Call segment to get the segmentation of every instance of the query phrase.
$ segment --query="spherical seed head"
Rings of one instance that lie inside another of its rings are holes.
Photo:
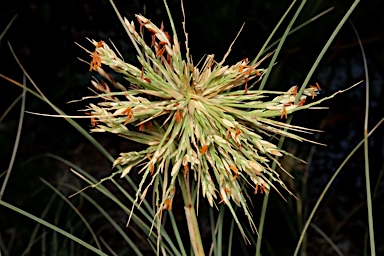
[[[137,67],[124,61],[105,42],[99,43],[92,41],[96,48],[92,55],[91,69],[96,70],[107,82],[92,81],[94,88],[100,92],[99,97],[104,100],[97,105],[90,104],[88,111],[96,117],[94,132],[111,132],[136,142],[147,145],[147,149],[138,152],[122,153],[112,166],[122,165],[126,167],[120,172],[122,177],[129,174],[134,166],[140,166],[143,179],[139,186],[139,194],[146,179],[151,178],[151,185],[155,179],[164,177],[162,197],[159,209],[172,209],[172,203],[176,178],[180,174],[188,181],[189,175],[197,180],[203,195],[211,206],[218,203],[226,203],[236,217],[230,205],[231,201],[242,208],[253,225],[246,198],[247,194],[246,188],[252,186],[256,191],[268,193],[272,184],[269,179],[279,183],[286,189],[278,174],[270,168],[270,163],[287,152],[277,147],[269,138],[279,136],[284,136],[300,140],[304,139],[288,131],[292,129],[300,131],[306,128],[291,126],[275,119],[286,117],[303,105],[295,104],[297,95],[297,87],[292,87],[287,92],[255,90],[249,85],[251,81],[259,81],[267,70],[258,67],[260,63],[253,64],[246,58],[231,66],[224,66],[214,60],[214,55],[207,55],[200,66],[195,66],[188,56],[183,61],[177,40],[172,40],[168,33],[163,27],[159,28],[144,16],[136,15],[141,31],[136,31],[134,23],[125,19],[125,24],[136,43],[142,46],[143,50],[138,57],[141,67]],[[107,66],[114,71],[123,74],[128,82],[127,89],[101,67]],[[141,29],[147,29],[152,36],[151,46],[148,46],[142,36]],[[310,87],[304,91],[303,97],[317,95],[320,87]],[[121,91],[112,92],[106,82]],[[272,100],[268,100],[270,94],[275,96]]]

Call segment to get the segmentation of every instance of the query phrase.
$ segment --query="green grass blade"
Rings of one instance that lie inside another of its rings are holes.
[[[299,100],[314,71],[331,43],[343,25],[357,5],[359,1],[356,0],[345,15],[338,25],[321,51],[306,77],[296,97],[296,105]],[[260,255],[260,251],[262,234],[264,223],[266,211],[268,200],[268,196],[265,196],[263,203],[262,211],[260,220],[259,233],[258,241],[256,247],[256,255]],[[290,124],[292,116],[290,116],[286,122]],[[280,140],[278,148],[281,148],[283,140]],[[305,1],[303,1],[301,6],[299,7],[298,11],[300,11]],[[283,43],[280,41],[279,46]],[[262,88],[263,84],[260,86]],[[298,14],[298,12],[294,15]],[[271,64],[273,63],[271,60]],[[263,78],[266,79],[266,77]],[[272,167],[275,168],[275,166]],[[286,31],[287,32],[288,28]]]
[[[7,25],[3,31],[0,35],[0,41],[1,41],[3,37],[11,26],[14,21],[17,17],[17,15],[16,13]]]
[[[41,91],[29,75],[21,64],[19,60],[13,50],[12,46],[9,43],[9,46],[13,56],[25,75],[38,92],[36,92],[25,86],[12,79],[0,74],[0,78],[1,77],[18,86],[31,93],[48,104],[59,114],[63,116],[66,116],[65,112],[64,112],[53,104]],[[66,122],[67,121],[77,130],[99,150],[107,159],[113,163],[114,159],[104,147],[96,140],[83,128],[76,122],[70,118],[65,118]],[[132,180],[130,179],[128,180],[134,189],[137,190],[137,189]],[[116,168],[120,168],[119,166]]]
[[[59,242],[58,241],[58,233],[54,231],[52,236],[51,237],[51,246],[49,247],[50,249],[50,255],[56,256],[57,255],[59,250],[58,247]],[[59,220],[62,214],[63,205],[63,201],[59,201],[59,205],[58,206],[55,210],[55,214],[53,224],[54,225],[57,227],[59,224]]]
[[[127,215],[131,215],[131,209],[130,209],[114,195],[104,186],[100,184],[98,184],[95,188],[101,192],[111,200],[117,204]],[[143,220],[139,218],[136,214],[132,213],[132,218],[137,226],[139,226],[142,231],[148,234],[149,234],[151,229],[150,228]],[[179,252],[171,239],[163,227],[161,229],[161,234],[165,241],[169,242],[168,243],[175,255],[179,254]],[[90,177],[90,175],[86,172],[80,169],[75,169],[85,176]],[[152,232],[150,237],[149,238],[154,241],[156,241],[157,237],[157,235]],[[144,211],[141,207],[137,210],[142,211],[143,215],[147,216],[148,220],[151,220],[148,215]],[[89,183],[93,185],[93,182]],[[168,246],[166,249],[169,250]]]
[[[22,98],[23,94],[23,93],[19,95],[10,105],[5,111],[1,117],[0,118],[0,124],[2,121],[13,107],[15,106],[18,101]]]
[[[72,168],[74,169],[89,180],[90,185],[94,184],[98,182],[94,177],[84,170],[70,162],[58,156],[49,153],[44,155],[51,157],[60,161]],[[122,206],[124,205],[120,200],[115,197],[115,195],[110,192],[106,187],[101,184],[98,184],[95,188],[101,192],[106,196],[115,202],[119,205]],[[144,216],[147,216],[148,220],[151,220],[147,213],[143,212]],[[147,229],[148,227],[144,229],[147,231],[150,229]],[[127,209],[129,208],[123,208],[123,210]],[[121,189],[121,186],[117,188]]]
[[[312,76],[315,70],[322,59],[325,53],[326,52],[341,28],[348,19],[351,14],[356,7],[360,0],[355,0],[354,2],[349,9],[337,26],[331,35],[321,51],[318,56],[307,75],[297,95],[295,102],[296,105],[300,99],[301,95],[303,94],[304,90]]]
[[[316,225],[312,223],[310,224],[312,228],[316,230],[325,240],[326,241],[329,243],[334,250],[339,256],[343,256],[343,254],[333,241]]]
[[[276,50],[273,55],[272,59],[269,64],[267,73],[265,74],[263,79],[259,88],[259,90],[262,90],[264,87],[266,82],[267,82],[269,75],[271,72],[272,68],[276,61],[278,54],[279,54],[283,44],[284,44],[285,40],[289,33],[296,19],[304,6],[306,2],[306,0],[303,0],[298,8],[295,13],[293,17],[289,23],[280,41]],[[293,1],[292,6],[295,2],[297,1]]]
[[[153,219],[153,216],[155,216],[155,213],[152,208],[149,207],[149,203],[147,208],[148,214],[143,208],[143,207],[138,208],[138,209],[150,223]],[[111,182],[128,198],[131,203],[134,203],[135,199],[123,188],[113,179],[111,179]]]
[[[268,207],[269,196],[267,193],[264,197],[263,202],[261,213],[260,222],[258,232],[259,236],[258,234],[256,245],[256,256],[260,256],[261,254],[261,247],[262,237],[264,226],[265,219],[266,215],[267,205]],[[284,143],[285,139],[285,137],[283,136],[279,139],[278,148],[281,149]],[[277,165],[276,162],[273,162],[271,167],[274,171],[275,170]],[[290,124],[292,119],[292,116],[293,115],[289,116],[286,123],[289,124]],[[271,182],[271,177],[270,180]]]
[[[270,41],[283,21],[291,10],[296,2],[296,0],[294,0],[288,8],[280,19],[278,23],[270,34],[269,36],[262,47],[257,55],[251,63],[251,65],[255,64],[258,61],[262,54],[264,54],[267,50],[266,46],[267,47]],[[279,39],[279,41],[286,38],[283,37]],[[269,48],[271,48],[270,46]]]
[[[234,220],[232,219],[230,227],[229,239],[228,244],[228,256],[231,256],[232,254],[231,255],[232,251],[233,240],[234,226]]]
[[[20,113],[19,120],[16,137],[12,153],[10,162],[0,191],[0,199],[1,201],[3,195],[10,176],[11,172],[15,159],[20,139],[22,127],[24,116],[25,107],[26,91],[27,90],[23,89],[22,97],[22,101]],[[24,74],[23,76],[23,85],[25,86],[26,81],[25,76]]]
[[[76,165],[58,156],[49,153],[41,155],[53,158],[60,161],[70,167],[74,169],[80,173],[92,182],[90,185],[99,183],[100,182],[87,172]],[[143,203],[146,207],[150,215],[154,216],[154,213],[152,209],[147,200],[143,200]],[[137,191],[137,187],[133,181],[129,176],[125,176],[127,180],[134,190]],[[108,195],[109,196],[113,196],[105,187],[100,184],[96,185],[99,186],[105,189],[105,191]],[[131,197],[127,194],[126,193],[127,198],[132,202]],[[121,186],[117,185],[119,189],[123,192],[123,190]],[[117,182],[115,185],[118,184]]]
[[[46,221],[27,212],[19,208],[12,205],[1,200],[0,201],[0,205],[1,205],[16,212],[25,216],[61,234],[76,242],[99,255],[108,255],[103,252],[89,244],[69,233],[61,229],[54,225],[53,225]]]
[[[43,236],[41,242],[41,252],[42,256],[45,256],[46,254],[46,247],[47,249],[46,242],[46,236]],[[47,234],[45,227],[43,229],[44,234]]]
[[[17,57],[14,53],[12,48],[10,44],[9,46],[14,57],[17,62],[27,78],[38,91],[38,93],[12,79],[0,74],[0,78],[1,77],[18,86],[33,94],[35,96],[42,100],[48,104],[59,114],[63,116],[66,116],[66,114],[49,101],[44,95],[38,88],[37,86],[28,74],[19,61]],[[70,118],[65,118],[68,122],[92,143],[109,161],[113,162],[115,160],[114,159],[104,147],[99,143],[86,131],[78,124],[73,120]]]
[[[287,34],[290,35],[296,32],[307,25],[334,9],[334,7],[331,7],[326,10],[313,17],[294,28]],[[274,46],[280,42],[281,38],[280,38],[274,42],[270,45],[266,47],[265,48],[263,52],[259,55],[269,52]]]
[[[74,169],[86,178],[87,178],[90,185],[92,185],[98,182],[94,177],[84,170],[70,162],[58,156],[48,153],[41,156],[47,156],[58,160],[62,162],[70,167]],[[113,194],[104,186],[102,184],[98,184],[95,188],[101,192],[111,200],[117,204],[125,213],[130,214],[131,210]],[[133,218],[136,225],[138,225],[143,232],[149,234],[151,228],[142,220],[133,213]],[[163,237],[165,241],[167,241],[172,249],[173,253],[176,255],[180,254],[176,247],[164,228],[162,226],[161,232]],[[134,201],[132,197],[128,195],[126,191],[115,181],[111,180],[124,195],[132,202]],[[141,207],[137,209],[146,217],[149,223],[153,220],[144,209]],[[150,239],[156,242],[157,236],[153,232]],[[150,215],[154,216],[152,211],[150,208]],[[71,187],[75,192],[76,188]],[[168,246],[166,249],[169,250]]]
[[[174,230],[176,239],[181,251],[181,255],[185,256],[187,255],[182,241],[181,238],[180,234],[178,230],[177,224],[172,210],[169,210],[168,212],[171,222],[173,230]]]
[[[361,50],[364,67],[365,74],[366,90],[366,105],[365,109],[364,132],[364,139],[365,137],[364,146],[364,159],[365,167],[366,189],[367,204],[368,216],[368,226],[370,243],[371,255],[376,255],[375,245],[374,232],[372,205],[372,200],[370,179],[369,162],[369,154],[368,152],[369,142],[367,138],[368,130],[369,106],[370,103],[369,98],[369,88],[370,88],[369,84],[368,67],[364,49],[359,35],[351,20],[350,22],[356,36]]]
[[[54,187],[48,182],[45,180],[41,178],[41,180],[44,184],[50,188],[66,202],[80,218],[91,234],[98,248],[101,250],[101,247],[97,237],[92,228],[88,222],[85,218],[79,211],[76,206],[73,205],[59,190]]]
[[[219,246],[218,245],[218,250],[217,254],[220,255],[222,255],[222,247],[221,245],[223,244],[223,224],[225,209],[224,205],[222,204],[219,211],[218,224],[218,231],[217,240],[217,244],[221,246]]]
[[[111,254],[113,256],[118,256],[118,255],[105,241],[101,236],[100,239],[100,240],[107,249]]]
[[[114,202],[118,205],[129,215],[131,211],[128,207],[115,196],[104,186],[102,184],[98,184],[95,188],[97,189]],[[64,163],[73,168],[86,178],[90,180],[90,185],[97,183],[97,180],[87,172],[83,170],[77,166],[66,160],[60,157],[50,154],[45,154],[48,156],[56,159]],[[149,233],[150,229],[148,225],[134,214],[133,217],[135,220],[135,224],[137,224],[144,232]],[[174,245],[172,240],[164,229],[162,228],[161,232],[163,237],[168,242],[176,254],[178,251]],[[137,209],[147,218],[150,223],[153,219],[148,215],[154,216],[155,214],[149,206],[148,206],[149,215],[146,211],[141,207]],[[115,181],[111,179],[111,180],[122,193],[133,203],[134,199]]]
[[[179,254],[180,253],[176,248],[165,229],[161,226],[161,234],[164,239],[169,243],[175,254]],[[153,222],[154,217],[151,217],[148,215],[155,216],[155,214],[152,209],[148,208],[149,213],[149,215],[141,206],[137,209],[146,217],[149,222]],[[122,193],[133,203],[134,203],[135,199],[126,192],[115,180],[111,179],[111,180]],[[177,239],[177,241],[180,247],[181,251],[185,253],[185,251],[180,239],[180,235],[178,233],[177,226],[173,226],[174,228],[175,235]],[[130,209],[128,213],[129,215]],[[134,222],[137,224],[136,222],[137,220]],[[172,217],[171,220],[172,222]]]
[[[29,242],[26,249],[24,251],[21,256],[25,256],[25,255],[29,254],[30,251],[34,243],[36,243],[38,239],[36,239],[37,233],[41,225],[38,222],[37,224],[32,232],[32,233],[30,237]],[[41,217],[43,220],[46,216],[57,195],[58,194],[52,194],[52,195],[45,207],[41,215]]]
[[[211,229],[210,227],[211,231],[212,242],[211,251],[212,249],[215,256],[219,255],[217,253],[218,250],[216,249],[218,248],[217,244],[216,235],[216,231],[214,217],[214,213],[212,208],[209,208],[210,223]]]
[[[309,216],[308,219],[305,224],[301,234],[297,245],[295,250],[294,255],[295,256],[297,255],[301,244],[307,229],[312,220],[313,217],[320,204],[323,199],[325,194],[328,190],[331,185],[340,172],[344,166],[353,155],[369,136],[375,131],[377,127],[381,125],[382,122],[384,122],[384,118],[382,118],[369,133],[368,133],[366,138],[359,142],[357,146],[356,146],[346,158],[335,172],[327,184],[316,203]]]
[[[94,205],[96,209],[100,211],[100,212],[110,223],[114,228],[123,238],[136,254],[136,255],[141,256],[143,255],[140,251],[138,247],[136,245],[126,234],[116,222],[94,199],[83,192],[83,193],[80,194],[87,200]],[[73,189],[76,189],[72,187],[70,187]]]

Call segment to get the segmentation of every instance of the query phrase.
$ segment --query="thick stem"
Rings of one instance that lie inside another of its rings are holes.
[[[191,244],[195,255],[200,256],[205,255],[203,246],[199,229],[195,210],[192,203],[190,191],[189,187],[183,175],[179,174],[179,182],[183,196],[185,206],[184,206],[186,217],[188,228]]]
[[[184,207],[187,221],[190,238],[190,239],[195,255],[199,256],[204,255],[204,250],[202,242],[198,225],[194,207],[192,205],[188,205]]]

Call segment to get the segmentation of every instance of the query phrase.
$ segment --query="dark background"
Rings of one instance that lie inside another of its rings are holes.
[[[135,51],[108,1],[15,1],[0,9],[0,26],[1,32],[16,13],[18,17],[0,43],[0,73],[21,82],[23,74],[11,54],[8,42],[33,80],[53,103],[70,115],[78,115],[88,102],[66,104],[68,101],[89,95],[90,77],[89,66],[79,61],[78,57],[90,61],[89,57],[74,41],[91,50],[93,46],[85,39],[106,40],[111,39],[126,59],[135,63]],[[291,198],[287,204],[273,192],[267,213],[263,249],[264,255],[292,255],[300,233],[300,219],[305,220],[327,182],[340,164],[363,137],[363,131],[366,82],[324,103],[328,110],[310,110],[295,114],[292,123],[325,131],[318,135],[307,135],[312,139],[328,145],[324,147],[289,141],[284,148],[307,160],[310,150],[316,150],[308,167],[287,161],[286,166],[296,177],[295,181],[286,180],[291,189],[302,196],[304,211],[297,213],[295,200]],[[4,195],[3,200],[39,216],[53,192],[44,185],[39,178],[43,178],[56,185],[62,182],[69,182],[81,188],[86,185],[69,172],[69,167],[41,154],[52,153],[64,158],[91,172],[97,178],[105,177],[111,173],[111,164],[80,134],[63,119],[44,117],[26,114],[16,160]],[[217,60],[221,60],[244,21],[245,27],[227,59],[229,65],[247,57],[253,59],[289,5],[290,1],[271,0],[267,1],[214,0],[210,1],[185,1],[186,24],[191,52],[195,64],[206,54],[214,53]],[[332,238],[345,255],[359,255],[363,254],[367,225],[364,166],[363,152],[361,148],[347,164],[332,186],[312,222],[330,236],[340,222],[347,221]],[[266,85],[266,89],[287,90],[294,85],[301,85],[307,73],[327,40],[353,1],[308,1],[295,24],[299,24],[334,5],[334,10],[288,38]],[[370,130],[383,116],[383,84],[384,50],[383,46],[384,24],[382,16],[384,12],[381,1],[369,0],[360,2],[351,18],[363,42],[369,70],[370,84],[370,107],[369,126]],[[347,22],[331,45],[312,78],[310,83],[319,82],[322,88],[320,97],[328,96],[338,90],[346,88],[365,78],[361,51],[351,25]],[[372,191],[378,182],[378,188],[373,207],[377,250],[383,253],[383,181],[377,178],[383,170],[384,148],[383,128],[379,127],[369,141],[369,153]],[[0,237],[6,245],[11,245],[11,255],[19,255],[25,248],[35,223],[3,207],[0,210]],[[166,30],[171,30],[162,1],[115,1],[122,15],[132,21],[135,13],[143,14],[157,25],[164,21]],[[0,124],[0,174],[8,168],[16,134],[20,104],[18,104]],[[93,134],[116,158],[121,151],[134,150],[138,146],[109,134]],[[310,226],[306,250],[309,255],[319,255],[319,250],[325,255],[336,255],[322,237]],[[4,80],[0,80],[1,97],[0,108],[2,114],[21,92],[20,88]],[[34,112],[56,114],[48,105],[32,95],[27,94],[26,110]],[[179,41],[184,41],[181,24],[182,18],[180,2],[172,0],[169,4],[178,31]],[[123,253],[126,245],[113,239],[113,229],[109,227],[103,231],[107,241],[119,252]],[[263,196],[253,196],[255,221],[258,222]],[[201,218],[204,241],[210,241],[210,229],[205,224],[204,213]],[[59,220],[64,219],[66,214],[76,221],[73,212],[63,206]],[[80,207],[85,216],[96,216],[91,208]],[[54,208],[48,212],[46,219],[53,222],[57,213]],[[86,130],[90,127],[89,120],[77,120]],[[115,213],[124,225],[126,215]],[[244,250],[254,255],[254,247],[248,246]],[[273,41],[281,36],[285,30],[279,29]],[[301,181],[306,172],[309,178],[303,186]],[[183,211],[179,210],[179,220],[183,223]],[[150,248],[143,246],[143,250],[150,254]],[[230,221],[230,213],[226,212],[226,220]],[[58,225],[64,225],[65,221],[59,221]],[[262,66],[267,67],[268,59]],[[98,224],[105,225],[100,219]]]

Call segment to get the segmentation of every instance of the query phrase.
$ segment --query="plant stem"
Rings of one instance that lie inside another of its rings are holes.
[[[181,174],[179,174],[179,182],[183,196],[185,206],[184,206],[187,222],[190,239],[193,250],[195,255],[198,256],[205,255],[203,246],[199,229],[195,210],[191,199],[190,190],[188,182],[186,182],[184,176]]]

